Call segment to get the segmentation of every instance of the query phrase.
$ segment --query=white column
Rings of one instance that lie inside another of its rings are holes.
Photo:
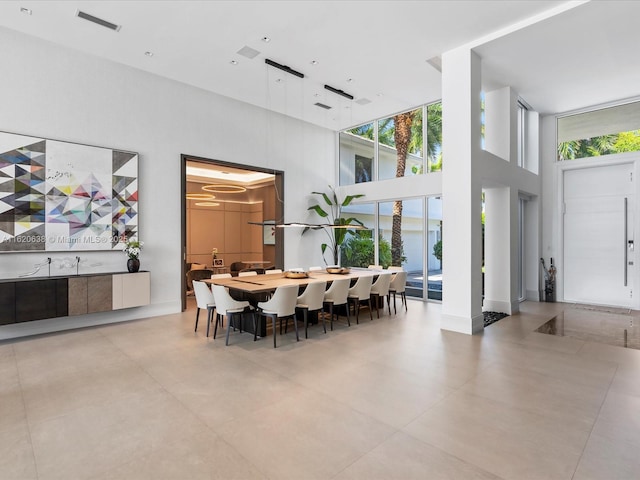
[[[518,192],[514,188],[504,187],[485,189],[485,296],[483,308],[486,311],[494,311],[512,314],[519,310],[518,279],[519,204]]]
[[[469,334],[483,331],[481,280],[481,185],[478,173],[474,170],[474,160],[481,160],[481,126],[480,103],[481,65],[480,58],[467,47],[444,53],[442,61],[443,143],[444,158],[442,179],[443,203],[443,295],[441,328]]]

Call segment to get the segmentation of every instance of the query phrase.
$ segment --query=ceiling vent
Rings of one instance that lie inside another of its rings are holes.
[[[361,98],[359,99],[354,102],[360,105],[366,105],[372,102],[368,98]]]
[[[260,52],[248,46],[244,46],[238,51],[237,52],[238,54],[247,58],[252,59],[256,57],[256,56],[260,54]]]
[[[109,29],[117,32],[121,29],[121,25],[115,24],[94,16],[82,11],[77,10],[76,15],[78,17],[96,24]]]
[[[330,106],[326,105],[319,102],[318,102],[314,104],[314,105],[327,110],[333,108]]]

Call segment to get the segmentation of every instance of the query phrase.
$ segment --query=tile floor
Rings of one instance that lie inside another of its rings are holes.
[[[310,338],[296,343],[292,332],[280,338],[275,351],[269,338],[254,343],[250,334],[231,333],[231,346],[204,336],[204,325],[194,334],[194,308],[182,314],[0,343],[0,479],[29,479],[509,479],[639,479],[640,470],[640,352],[571,338],[546,335],[533,331],[563,309],[563,304],[524,303],[521,312],[489,326],[482,335],[468,336],[439,330],[440,305],[409,301],[409,312],[363,322],[348,329],[345,324],[324,335],[318,326],[310,328]]]

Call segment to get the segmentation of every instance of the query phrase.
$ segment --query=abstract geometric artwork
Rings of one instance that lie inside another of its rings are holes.
[[[138,235],[138,155],[134,153],[0,132],[0,252],[106,250],[120,249],[127,238]]]

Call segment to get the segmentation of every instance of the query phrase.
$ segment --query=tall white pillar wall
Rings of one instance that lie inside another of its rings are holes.
[[[483,153],[481,149],[481,126],[480,93],[481,85],[480,58],[468,48],[461,48],[444,53],[442,61],[443,150],[447,154],[444,158],[442,184],[443,196],[443,295],[441,328],[469,334],[483,330],[481,270],[481,185],[478,166]]]

